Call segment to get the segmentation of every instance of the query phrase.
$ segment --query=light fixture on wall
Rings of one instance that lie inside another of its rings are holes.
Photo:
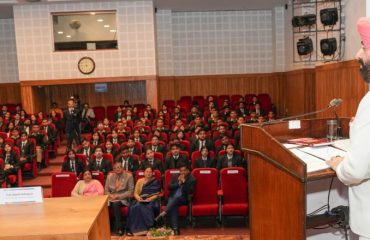
[[[292,23],[293,27],[297,27],[310,26],[315,24],[316,22],[316,15],[314,14],[305,14],[307,15],[299,16],[294,16],[292,19]]]
[[[334,55],[337,50],[337,42],[336,38],[330,38],[326,39],[322,39],[320,42],[320,47],[321,51],[324,56]]]
[[[328,8],[320,10],[320,17],[321,23],[325,26],[332,26],[336,24],[338,20],[338,9],[336,8]]]
[[[298,53],[300,56],[305,55],[312,53],[313,49],[313,43],[311,38],[307,37],[301,39],[299,39],[297,43],[297,49]]]

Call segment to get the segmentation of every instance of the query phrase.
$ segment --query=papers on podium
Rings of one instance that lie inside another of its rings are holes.
[[[330,143],[332,144],[327,146],[307,147],[303,147],[301,146],[295,147],[291,144],[283,144],[287,148],[301,160],[307,164],[307,172],[313,172],[330,168],[325,161],[333,157],[338,156],[344,157],[348,148],[349,144],[349,140],[341,140]]]

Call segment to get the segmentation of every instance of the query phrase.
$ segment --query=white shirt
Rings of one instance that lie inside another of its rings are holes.
[[[361,236],[370,238],[370,150],[369,146],[370,126],[370,93],[369,91],[361,101],[357,110],[355,119],[350,129],[350,149],[347,153],[347,155],[342,162],[336,168],[337,176],[344,184],[349,186],[350,227],[353,232]]]

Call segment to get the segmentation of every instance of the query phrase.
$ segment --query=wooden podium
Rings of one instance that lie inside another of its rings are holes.
[[[60,240],[64,239],[73,240],[110,240],[109,214],[107,204],[107,196],[97,196],[95,197],[76,197],[54,198],[46,198],[43,203],[17,204],[4,205],[0,206],[0,239],[49,240]]]
[[[335,172],[329,169],[310,173],[306,171],[306,164],[282,145],[289,139],[305,137],[322,138],[326,138],[327,126],[327,119],[313,119],[309,120],[301,120],[301,129],[289,129],[288,122],[277,123],[261,127],[257,125],[243,125],[241,131],[241,144],[242,148],[246,153],[248,161],[248,172],[249,200],[250,210],[249,214],[250,224],[250,234],[251,240],[299,240],[306,239],[307,184],[308,182],[335,176]],[[344,137],[348,137],[349,127],[349,119],[340,119],[342,135]]]

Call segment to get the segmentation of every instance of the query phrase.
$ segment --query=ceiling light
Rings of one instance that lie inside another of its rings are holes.
[[[321,51],[324,56],[330,55],[334,55],[337,49],[337,42],[336,38],[329,38],[327,39],[322,39],[320,42],[320,47]]]
[[[59,31],[57,32],[59,35],[63,34],[63,31]]]
[[[97,14],[94,12],[89,13],[92,15],[93,15]]]
[[[101,19],[97,19],[98,22],[103,22],[105,20]]]
[[[71,38],[71,35],[68,35],[65,37],[70,38]]]
[[[114,33],[118,31],[114,29],[112,29],[111,28],[110,32]]]
[[[313,43],[311,38],[307,37],[305,38],[299,39],[297,43],[297,50],[299,55],[305,55],[310,54],[313,50]]]
[[[109,25],[104,25],[104,28],[109,28],[111,26]]]

